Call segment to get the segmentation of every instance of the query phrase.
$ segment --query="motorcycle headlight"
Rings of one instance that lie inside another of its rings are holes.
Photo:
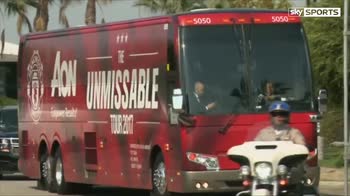
[[[189,160],[196,163],[200,164],[206,167],[207,170],[218,170],[220,169],[219,164],[217,157],[210,155],[201,154],[197,153],[187,152],[187,156],[188,160]]]
[[[255,172],[258,178],[261,179],[267,179],[271,176],[272,172],[272,168],[271,164],[264,162],[260,162],[262,163],[257,163],[255,166]]]

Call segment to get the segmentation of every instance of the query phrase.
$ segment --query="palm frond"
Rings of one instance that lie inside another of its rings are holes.
[[[18,14],[17,23],[17,31],[20,36],[22,32],[22,29],[24,22],[23,23],[24,19],[23,16],[19,15]]]
[[[61,4],[59,12],[59,23],[64,25],[67,29],[69,26],[69,24],[67,16],[66,17],[65,11],[67,8],[72,2],[72,0],[61,0]]]

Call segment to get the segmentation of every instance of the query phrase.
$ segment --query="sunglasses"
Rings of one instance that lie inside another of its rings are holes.
[[[288,117],[289,115],[289,113],[287,112],[271,112],[271,116],[276,117],[277,116]]]

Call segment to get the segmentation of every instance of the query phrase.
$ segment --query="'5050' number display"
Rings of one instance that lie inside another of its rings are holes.
[[[282,22],[288,22],[289,18],[286,16],[272,16],[272,22],[277,22],[275,23]]]
[[[193,18],[193,23],[196,24],[211,24],[211,22],[212,22],[210,18]]]

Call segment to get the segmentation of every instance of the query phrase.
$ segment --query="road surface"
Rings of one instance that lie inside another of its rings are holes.
[[[19,174],[4,176],[4,179],[0,181],[0,195],[13,196],[43,196],[58,195],[56,194],[47,192],[47,191],[38,190],[36,187],[36,181],[28,179]],[[86,195],[99,195],[103,196],[108,195],[132,195],[143,196],[148,195],[143,191],[121,189],[101,187],[97,187],[92,190],[92,193]],[[320,185],[321,196],[340,196],[344,195],[343,192],[343,183],[339,182],[321,182]],[[75,194],[78,195],[80,194]]]

